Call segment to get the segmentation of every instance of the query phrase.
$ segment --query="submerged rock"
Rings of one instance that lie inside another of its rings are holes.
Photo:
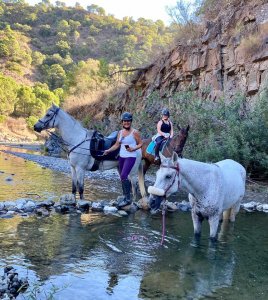
[[[18,296],[20,292],[25,290],[28,288],[29,284],[27,279],[23,278],[19,279],[19,276],[15,269],[11,266],[6,266],[4,269],[4,274],[0,279],[0,299],[6,299],[11,300],[9,299],[14,299]]]

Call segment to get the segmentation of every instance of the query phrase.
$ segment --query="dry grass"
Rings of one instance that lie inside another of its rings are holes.
[[[268,34],[268,22],[267,22],[260,25],[259,28],[258,32],[252,34],[248,36],[245,36],[241,41],[240,46],[241,48],[247,56],[251,56],[255,54],[256,52],[260,51],[265,43],[266,38],[267,40]]]
[[[33,131],[28,128],[26,123],[24,119],[22,118],[16,119],[9,117],[2,123],[0,123],[0,141],[7,142],[16,142],[25,141],[29,142],[38,140],[36,135],[35,135]]]

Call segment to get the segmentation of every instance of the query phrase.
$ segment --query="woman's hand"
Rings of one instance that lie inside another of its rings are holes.
[[[136,150],[136,149],[129,147],[126,149],[128,152],[132,152]]]
[[[108,155],[109,154],[109,150],[105,150],[103,153],[103,155]]]

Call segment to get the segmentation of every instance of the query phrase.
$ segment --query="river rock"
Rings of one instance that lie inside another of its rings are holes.
[[[19,199],[15,201],[15,206],[18,210],[22,210],[24,207],[24,205],[28,202],[26,201],[31,201],[31,199],[29,200],[23,199]]]
[[[64,194],[66,195],[62,195],[60,198],[60,204],[63,205],[72,206],[76,206],[76,202],[75,198],[73,194]]]
[[[112,214],[117,212],[119,210],[115,207],[113,206],[109,206],[105,205],[103,209],[104,213],[108,214],[111,213]]]
[[[44,207],[39,207],[41,208],[37,208],[35,211],[36,214],[40,216],[47,217],[50,215],[49,211]]]
[[[92,211],[98,212],[102,212],[103,210],[103,205],[99,202],[93,202],[92,205],[91,210],[92,208]]]
[[[170,211],[174,211],[178,210],[178,209],[175,203],[171,202],[167,202],[166,205],[167,205],[167,209]]]
[[[27,201],[27,203],[23,206],[23,210],[26,212],[33,212],[35,210],[36,206],[35,202],[31,201]]]
[[[263,204],[263,211],[266,213],[268,213],[268,204]]]
[[[121,216],[128,216],[128,213],[126,211],[122,210],[118,210],[118,212],[117,213]]]
[[[140,199],[137,203],[138,207],[141,209],[145,210],[149,210],[150,208],[149,198],[148,197],[144,197]]]
[[[181,211],[185,211],[184,212],[191,210],[191,206],[190,203],[184,200],[178,203],[176,203],[177,208]]]
[[[92,204],[91,205],[91,201],[82,200],[78,200],[77,203],[77,208],[83,210],[81,211],[89,210],[89,208],[90,208]]]
[[[254,201],[250,201],[252,202],[245,203],[240,206],[247,211],[251,211],[255,210],[257,206],[259,203],[258,203]]]
[[[3,202],[0,202],[0,211],[4,210],[5,206]]]
[[[46,200],[48,201],[37,202],[36,205],[37,208],[43,208],[41,207],[48,209],[49,209],[56,203],[52,200]]]

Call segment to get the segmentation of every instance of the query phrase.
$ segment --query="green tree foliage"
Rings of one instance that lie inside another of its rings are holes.
[[[66,78],[66,73],[64,69],[61,65],[57,64],[54,64],[50,66],[46,65],[44,68],[44,71],[46,75],[46,81],[49,87],[53,90],[55,89],[63,86]]]
[[[0,72],[0,115],[4,115],[6,116],[10,114],[14,111],[14,105],[16,101],[17,97],[18,88],[19,88],[16,82],[11,78],[3,76]]]

